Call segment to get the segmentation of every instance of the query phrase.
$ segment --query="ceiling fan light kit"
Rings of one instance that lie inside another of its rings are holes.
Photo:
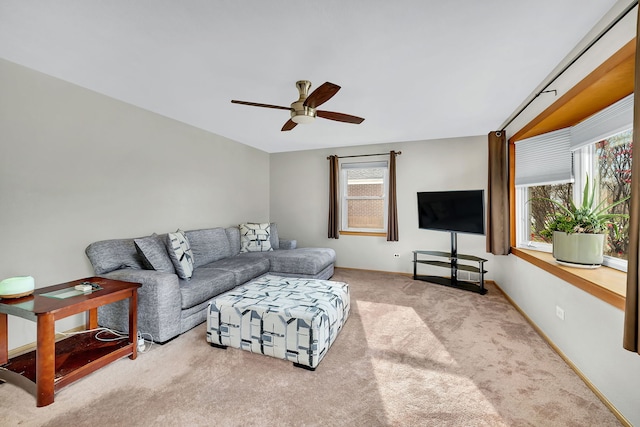
[[[284,125],[281,130],[288,131],[292,129],[298,124],[307,124],[312,122],[318,117],[341,122],[358,124],[365,120],[359,117],[341,113],[328,111],[316,110],[318,106],[324,103],[334,96],[341,87],[329,82],[325,82],[310,94],[311,82],[307,80],[301,80],[295,83],[299,93],[299,99],[293,102],[289,107],[234,100],[230,101],[233,103],[275,109],[290,110],[291,118]]]
[[[313,122],[316,116],[315,110],[307,108],[303,109],[305,110],[300,110],[292,111],[291,116],[292,121],[298,124],[308,124]]]

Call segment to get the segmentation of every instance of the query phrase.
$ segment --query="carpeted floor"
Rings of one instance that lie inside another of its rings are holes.
[[[51,406],[36,409],[34,397],[12,385],[0,385],[0,426],[143,426],[156,425],[179,426],[388,426],[616,426],[621,424],[553,350],[541,338],[495,287],[488,285],[489,293],[484,296],[417,281],[400,275],[338,269],[332,280],[350,283],[352,307],[351,315],[338,338],[315,372],[295,368],[288,362],[231,348],[223,350],[210,347],[206,341],[204,324],[163,346],[155,345],[136,360],[122,359],[61,390]]]

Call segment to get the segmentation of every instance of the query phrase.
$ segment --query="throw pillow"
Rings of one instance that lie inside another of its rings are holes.
[[[276,223],[271,223],[270,226],[270,243],[273,250],[278,250],[279,248],[279,238],[278,231]]]
[[[182,230],[178,230],[174,233],[168,233],[166,240],[167,251],[178,276],[182,279],[188,279],[192,276],[194,267],[193,256],[187,237]]]
[[[270,242],[270,223],[246,223],[244,224],[240,224],[240,229],[241,245],[240,252],[259,252],[272,251],[273,249]]]
[[[153,235],[142,238],[134,239],[136,250],[141,257],[143,265],[147,269],[170,273],[175,273],[175,269],[164,244],[161,238],[155,233],[151,234]]]

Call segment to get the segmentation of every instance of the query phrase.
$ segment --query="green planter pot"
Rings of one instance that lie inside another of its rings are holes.
[[[604,243],[605,234],[593,234],[577,233],[569,234],[558,231],[554,231],[553,238],[553,255],[556,260],[560,262],[575,264],[586,267],[596,267],[601,265],[603,261]]]

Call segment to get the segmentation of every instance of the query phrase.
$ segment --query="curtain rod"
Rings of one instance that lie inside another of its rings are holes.
[[[638,0],[635,0],[619,15],[606,27],[586,46],[564,67],[532,98],[514,115],[504,124],[500,128],[504,130],[522,113],[533,103],[533,101],[543,93],[551,92],[555,90],[546,91],[550,86],[575,63],[592,47],[618,23],[636,6],[638,5]]]
[[[366,157],[371,156],[375,156],[388,155],[391,153],[380,153],[376,154],[368,154],[358,155],[342,156],[338,156],[339,159],[344,158]],[[396,155],[401,155],[402,153],[403,152],[400,151],[396,152]],[[327,157],[327,159],[330,159],[330,157]]]

